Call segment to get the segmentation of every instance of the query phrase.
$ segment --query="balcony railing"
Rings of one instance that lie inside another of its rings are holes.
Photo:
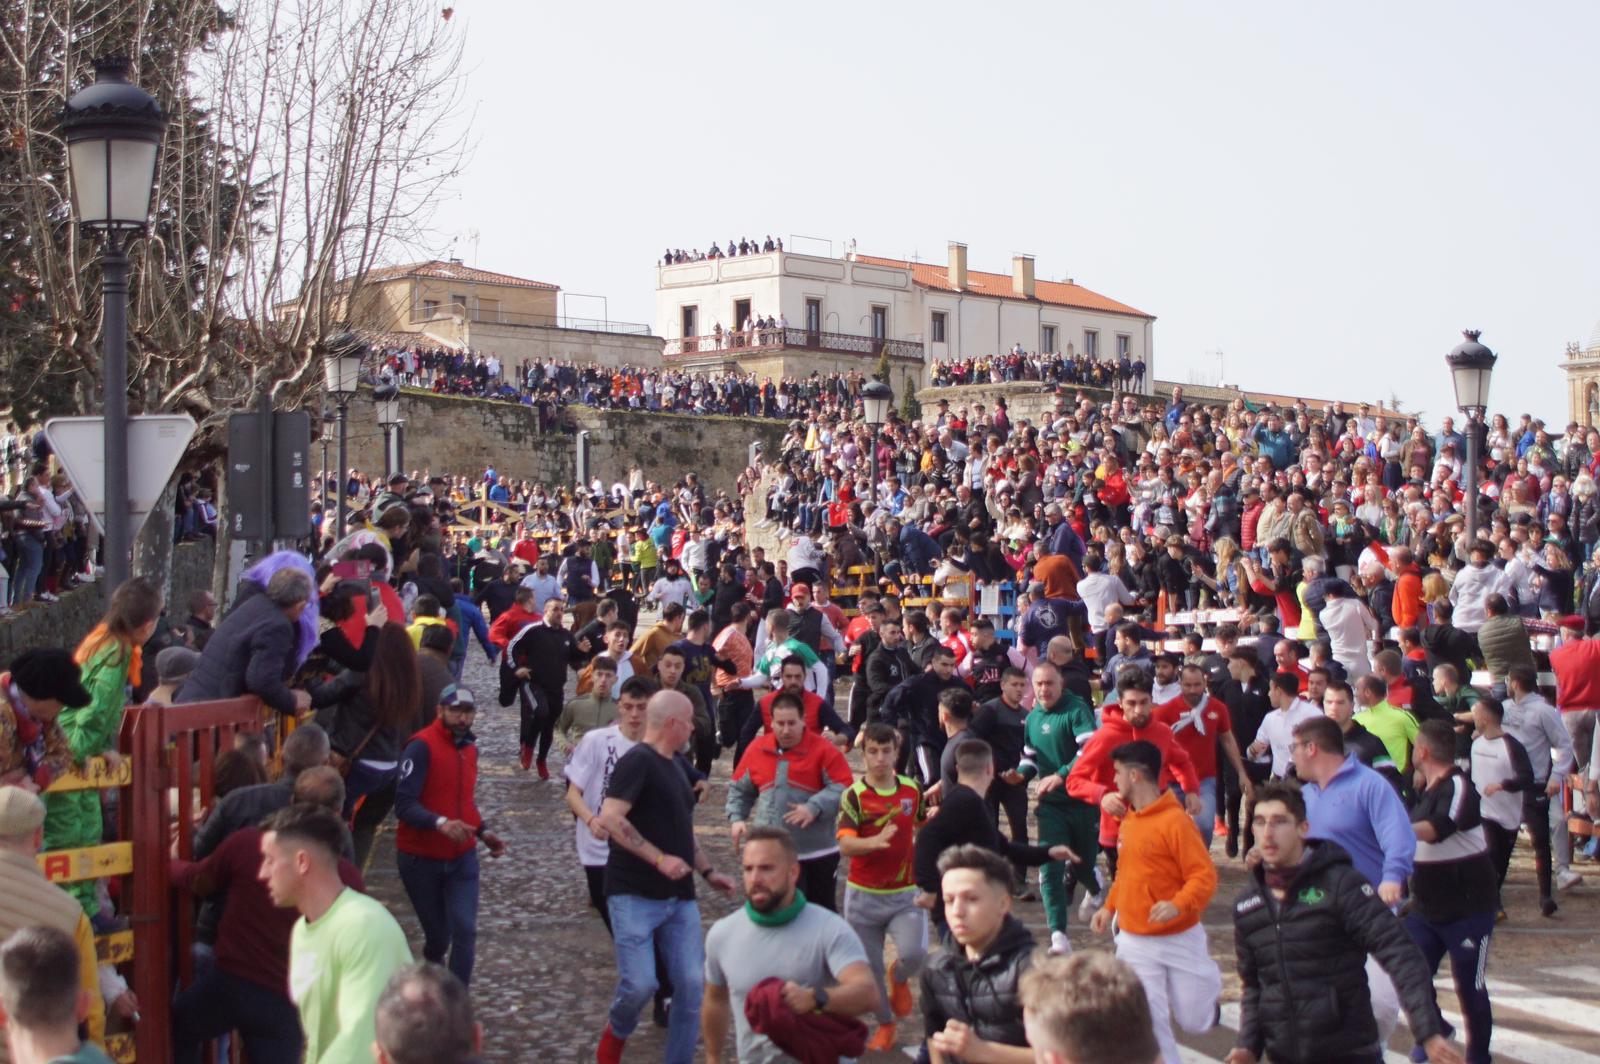
[[[913,359],[921,363],[924,357],[924,348],[921,342],[888,339],[869,336],[818,331],[792,326],[725,333],[720,337],[714,335],[667,339],[664,354],[669,358],[703,357],[721,352],[740,353],[786,349],[797,349],[853,355],[873,359],[886,352],[891,359]]]
[[[411,318],[411,324],[450,323],[463,320],[470,323],[507,325],[515,327],[533,327],[556,328],[635,335],[650,335],[653,329],[646,324],[560,316],[510,312],[495,308],[469,308],[453,302],[415,308]]]

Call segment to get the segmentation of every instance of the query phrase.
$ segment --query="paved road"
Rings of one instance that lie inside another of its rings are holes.
[[[572,825],[557,778],[546,783],[516,767],[517,727],[515,712],[494,707],[494,672],[476,652],[466,677],[484,706],[478,726],[481,751],[480,806],[512,850],[501,862],[485,862],[474,997],[485,1029],[485,1056],[490,1062],[591,1061],[614,984],[611,944],[598,917],[588,907],[583,875],[574,855]],[[1512,918],[1497,935],[1488,972],[1497,1020],[1495,1057],[1509,1064],[1600,1064],[1600,931],[1600,867],[1592,866],[1591,884],[1563,896],[1560,917],[1545,921],[1536,916],[1531,865],[1522,852],[1513,867],[1508,902]],[[1237,997],[1228,906],[1242,878],[1236,863],[1223,861],[1221,886],[1205,922],[1225,976],[1224,1024],[1237,1024]],[[721,813],[729,765],[724,754],[696,822],[701,844],[720,868],[737,873]],[[371,890],[391,906],[420,950],[420,934],[393,867],[392,833],[384,833],[367,874]],[[1199,1036],[1183,1036],[1186,1061],[1221,1061],[1232,1044],[1233,1028],[1225,1026]],[[664,1041],[647,1019],[629,1044],[625,1060],[660,1061]],[[702,888],[702,910],[707,926],[735,904]],[[1037,903],[1019,905],[1019,915],[1044,939],[1043,915]],[[1109,944],[1075,927],[1072,936],[1077,949]],[[914,1017],[901,1026],[902,1043],[913,1044],[921,1029]],[[1397,1035],[1388,1061],[1402,1062],[1410,1044]],[[1447,979],[1441,981],[1441,1002],[1448,1011],[1455,1003]],[[891,1053],[864,1057],[869,1064],[906,1059]]]

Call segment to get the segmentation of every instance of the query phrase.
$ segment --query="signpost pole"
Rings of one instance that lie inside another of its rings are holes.
[[[258,418],[260,422],[259,445],[259,469],[263,472],[260,477],[261,535],[260,555],[264,557],[271,552],[274,535],[273,495],[274,485],[272,473],[274,452],[273,442],[274,426],[270,386],[262,391],[258,401]]]

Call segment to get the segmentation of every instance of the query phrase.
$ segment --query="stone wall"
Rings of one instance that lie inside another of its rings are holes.
[[[104,614],[109,591],[101,580],[68,591],[55,603],[37,603],[23,608],[0,621],[0,668],[9,668],[10,662],[23,651],[32,647],[47,646],[74,648]],[[172,568],[172,588],[167,600],[169,617],[178,624],[187,618],[187,599],[192,590],[211,587],[213,542],[205,539],[178,545],[174,553]]]
[[[576,477],[577,431],[589,431],[591,477],[598,475],[608,483],[625,478],[630,466],[637,461],[648,478],[671,483],[693,470],[709,488],[731,491],[748,461],[749,443],[760,438],[770,454],[784,435],[784,422],[714,415],[663,414],[600,410],[582,406],[566,407],[561,414],[562,431],[541,435],[535,410],[519,404],[407,392],[401,393],[405,469],[475,475],[490,465],[508,477],[546,483],[571,483]],[[349,465],[366,471],[383,468],[382,436],[368,393],[361,393],[349,406]],[[330,467],[337,464],[336,449],[330,449]]]
[[[474,350],[493,353],[508,366],[514,367],[522,361],[569,361],[613,367],[629,366],[655,368],[662,364],[664,340],[658,336],[478,321],[469,321],[465,340]]]

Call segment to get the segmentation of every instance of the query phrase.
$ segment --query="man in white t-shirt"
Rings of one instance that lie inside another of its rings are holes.
[[[618,720],[613,724],[585,733],[574,749],[563,771],[567,780],[566,801],[575,818],[575,837],[577,853],[585,872],[590,900],[610,930],[610,921],[604,893],[604,879],[609,850],[608,835],[595,816],[603,804],[613,767],[622,756],[642,739],[645,728],[647,702],[657,686],[646,676],[633,676],[622,683],[618,700]]]
[[[1303,720],[1321,716],[1322,712],[1320,708],[1298,696],[1298,678],[1292,673],[1279,672],[1273,675],[1267,694],[1274,709],[1262,721],[1257,733],[1257,738],[1248,749],[1252,758],[1270,752],[1272,760],[1271,776],[1276,779],[1285,777],[1293,763],[1290,745],[1293,741],[1293,729]]]

